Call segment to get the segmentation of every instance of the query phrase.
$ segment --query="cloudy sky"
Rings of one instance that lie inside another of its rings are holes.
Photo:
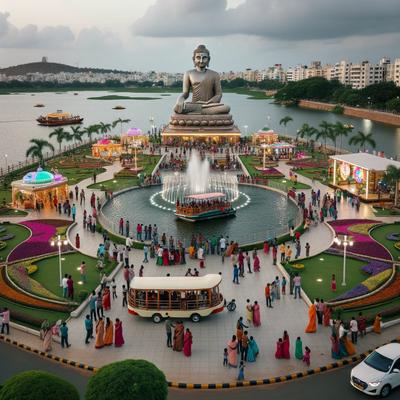
[[[211,52],[211,67],[219,71],[240,70],[247,68],[262,68],[278,63],[289,66],[316,60],[332,63],[344,58],[354,62],[366,59],[376,61],[384,55],[393,58],[400,57],[400,0],[182,0],[0,0],[0,67],[40,60],[42,56],[47,56],[50,61],[82,66],[113,68],[131,70],[183,71],[191,66],[191,53],[198,43],[205,43]]]

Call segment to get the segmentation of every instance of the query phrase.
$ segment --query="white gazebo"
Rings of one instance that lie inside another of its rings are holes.
[[[332,182],[333,186],[339,187],[354,193],[354,186],[362,189],[358,194],[363,199],[368,201],[379,200],[389,197],[378,192],[378,182],[383,178],[388,166],[393,165],[400,169],[400,162],[370,153],[361,152],[359,153],[335,155],[329,156],[333,161],[333,177]]]

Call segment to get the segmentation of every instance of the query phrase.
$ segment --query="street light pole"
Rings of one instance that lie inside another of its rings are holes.
[[[62,266],[61,261],[62,263],[61,256],[61,249],[62,245],[67,245],[68,243],[68,241],[64,239],[64,240],[61,239],[61,235],[57,235],[57,240],[52,240],[50,244],[52,245],[50,246],[56,246],[58,247],[59,265],[59,279],[60,287],[62,287]]]
[[[343,240],[341,240],[337,237],[335,237],[334,241],[337,245],[341,246],[339,245],[343,244],[343,271],[342,286],[346,286],[346,260],[347,250],[347,246],[352,246],[354,242],[347,236],[349,235],[344,235]]]

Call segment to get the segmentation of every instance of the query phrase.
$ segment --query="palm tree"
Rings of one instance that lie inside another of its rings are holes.
[[[83,129],[83,134],[86,134],[88,137],[90,142],[92,142],[92,135],[96,133],[98,133],[99,127],[99,125],[91,125]]]
[[[120,134],[122,134],[122,126],[123,124],[131,122],[131,120],[129,119],[123,119],[119,118],[112,123],[112,128],[115,128],[118,124],[119,122],[120,126]]]
[[[111,131],[111,124],[107,123],[100,122],[98,126],[99,126],[99,130],[102,134],[103,132],[103,136],[109,131]]]
[[[70,134],[70,138],[72,141],[73,139],[75,146],[77,141],[82,142],[82,137],[84,133],[81,129],[81,127],[77,126],[78,127],[71,126],[72,134]]]
[[[386,170],[385,175],[385,179],[389,184],[394,185],[395,189],[395,195],[394,202],[395,208],[398,204],[398,195],[399,189],[400,173],[400,169],[393,165],[389,165]]]
[[[372,138],[373,134],[372,133],[366,134],[360,131],[358,131],[357,135],[354,136],[350,138],[349,143],[351,145],[358,145],[363,148],[364,153],[366,150],[366,145],[370,145],[373,149],[376,147],[376,143],[374,139]]]
[[[337,123],[333,126],[337,133],[337,137],[338,135],[340,138],[340,151],[342,148],[342,142],[343,136],[347,137],[348,134],[353,130],[353,126],[349,124],[344,124],[340,122],[335,122]]]
[[[26,157],[38,158],[39,160],[39,164],[43,166],[43,158],[44,160],[43,151],[46,147],[47,148],[54,152],[54,147],[52,144],[45,140],[39,139],[31,139],[30,142],[32,145],[27,149],[26,153]]]
[[[318,140],[321,138],[323,138],[325,151],[326,153],[326,146],[327,138],[332,138],[332,133],[331,135],[332,129],[332,124],[326,121],[322,121],[319,126],[321,128],[316,135],[316,140]]]
[[[64,140],[68,140],[69,133],[67,132],[62,128],[56,128],[54,131],[49,134],[49,138],[56,137],[56,141],[58,142],[59,146],[59,151],[61,154],[61,149],[62,143]]]
[[[292,119],[290,116],[286,116],[284,117],[279,121],[279,125],[284,125],[286,133],[285,131],[286,135],[287,133],[287,129],[286,131],[287,125],[288,123],[292,121],[293,121],[293,117]]]

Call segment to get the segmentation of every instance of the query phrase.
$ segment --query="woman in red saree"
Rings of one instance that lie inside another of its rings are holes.
[[[184,336],[184,343],[183,352],[185,356],[190,357],[191,355],[191,353],[192,341],[193,337],[191,332],[188,327]]]
[[[228,364],[230,367],[237,368],[237,350],[238,342],[236,338],[236,335],[233,335],[231,340],[229,341],[227,345],[228,351]]]
[[[283,336],[282,354],[283,358],[288,359],[290,359],[290,339],[288,334],[286,330],[285,329]]]
[[[275,357],[276,359],[280,359],[283,358],[283,343],[282,338],[279,338],[278,342],[276,344],[276,348]]]
[[[257,254],[256,253],[253,257],[253,268],[254,272],[260,272],[260,260]]]
[[[309,316],[309,322],[305,330],[306,333],[315,333],[317,330],[317,317],[316,306],[314,303],[310,305],[308,314]]]
[[[255,301],[253,307],[252,306],[253,312],[253,323],[254,327],[258,327],[261,325],[260,312],[260,307],[257,301]]]
[[[102,300],[103,304],[103,307],[106,311],[111,309],[111,302],[110,295],[110,291],[108,287],[106,287],[104,291]]]
[[[169,253],[167,248],[164,248],[162,254],[162,258],[163,266],[169,266]]]
[[[323,311],[323,325],[326,327],[330,326],[331,314],[331,308],[329,306],[325,305],[325,307]]]
[[[124,343],[123,333],[122,326],[122,321],[121,321],[117,318],[116,318],[114,326],[115,331],[114,332],[114,343],[115,347],[121,347]]]

